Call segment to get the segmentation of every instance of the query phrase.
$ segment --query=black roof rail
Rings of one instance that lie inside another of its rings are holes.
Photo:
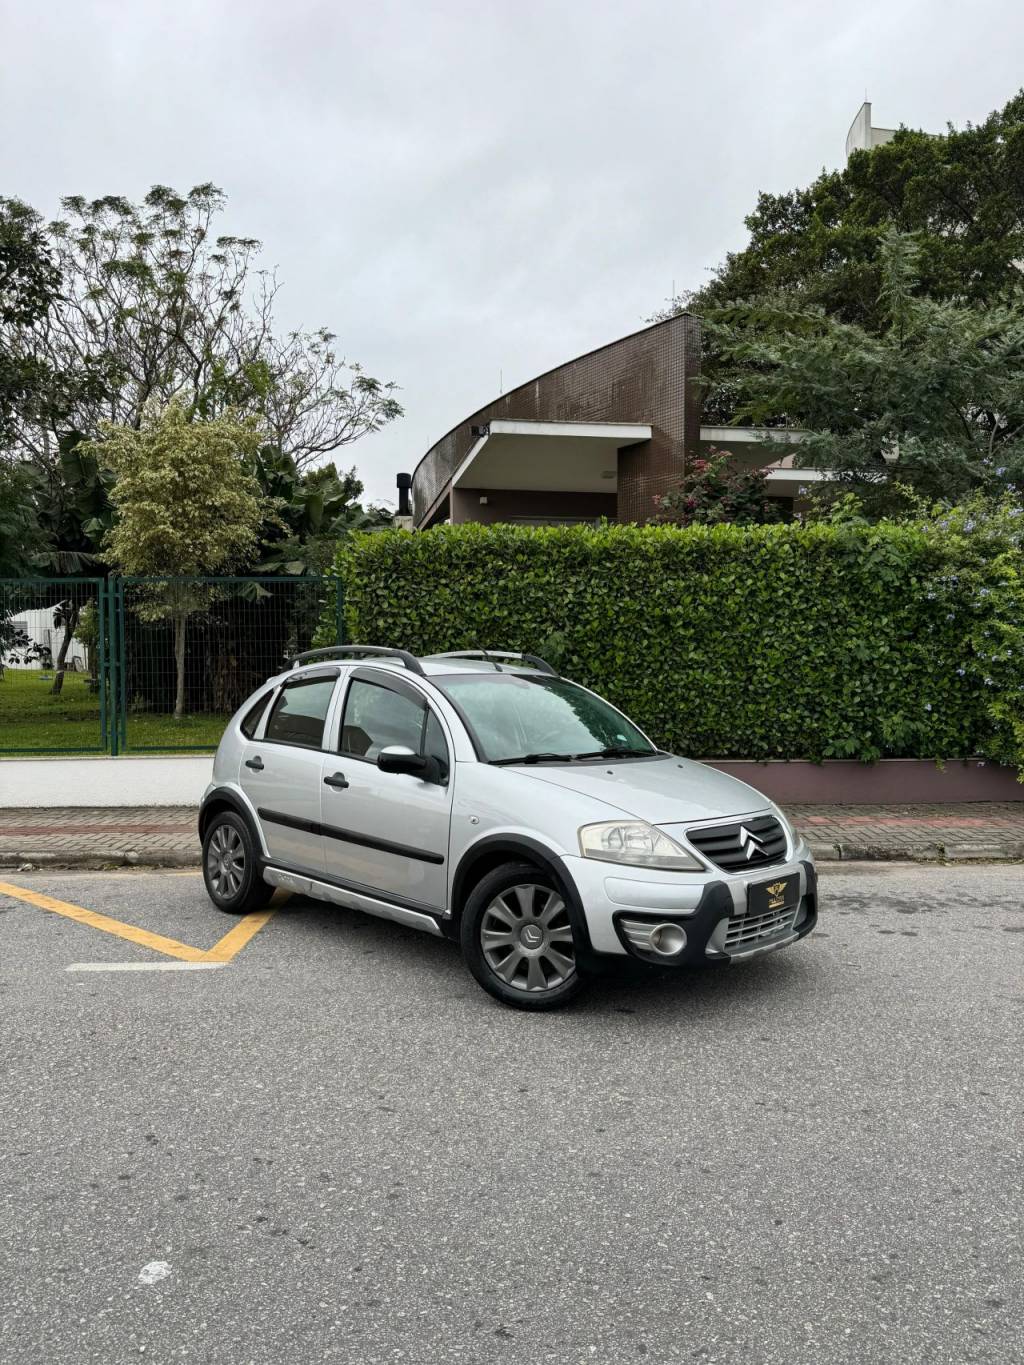
[[[292,657],[291,664],[293,669],[306,662],[331,657],[380,657],[398,660],[409,670],[421,676],[425,676],[425,672],[418,658],[407,651],[395,648],[371,646],[339,645],[305,651]]]
[[[500,659],[521,661],[549,675],[558,676],[557,670],[543,659],[534,654],[515,651],[499,650],[466,650],[464,651],[452,651],[430,656],[436,658],[455,658],[478,659],[486,661],[495,661]]]

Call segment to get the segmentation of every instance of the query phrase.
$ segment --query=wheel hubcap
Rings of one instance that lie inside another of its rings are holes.
[[[576,971],[574,945],[567,907],[561,896],[551,888],[524,883],[502,892],[488,905],[481,922],[481,946],[488,965],[499,979],[512,988],[530,992],[550,991],[565,983]]]
[[[210,881],[216,894],[225,898],[235,895],[241,886],[245,867],[245,853],[241,837],[233,827],[222,824],[214,830],[207,853],[207,869]]]

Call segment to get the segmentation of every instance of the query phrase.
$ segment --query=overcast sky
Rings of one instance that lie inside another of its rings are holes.
[[[638,328],[675,289],[698,286],[723,253],[744,243],[743,219],[760,189],[785,190],[843,162],[846,131],[866,92],[877,125],[942,128],[983,118],[1024,84],[1024,9],[1019,0],[775,0],[626,0],[390,0],[244,0],[0,0],[0,194],[25,198],[50,217],[63,194],[142,196],[153,182],[183,188],[212,179],[230,196],[224,229],[262,238],[265,262],[279,266],[283,326],[328,325],[370,374],[399,383],[406,417],[340,455],[357,466],[371,496],[393,500],[394,476],[475,407],[549,367]]]

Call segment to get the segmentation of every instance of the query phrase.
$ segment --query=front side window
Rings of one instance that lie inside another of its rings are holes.
[[[341,753],[375,761],[382,748],[397,745],[405,746],[416,753],[420,753],[426,705],[386,686],[355,678],[350,685],[345,704],[339,748]]]
[[[650,756],[657,752],[639,730],[608,703],[564,679],[502,673],[453,676],[435,680],[469,723],[483,758],[491,762],[513,761],[527,756],[559,758],[614,756]]]
[[[277,699],[267,724],[265,735],[267,740],[316,749],[322,748],[324,725],[336,681],[332,677],[306,680],[286,685]]]

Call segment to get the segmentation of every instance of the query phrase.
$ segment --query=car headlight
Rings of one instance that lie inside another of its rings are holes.
[[[621,864],[669,870],[703,870],[703,864],[663,832],[643,821],[622,821],[592,824],[581,827],[578,832],[581,853],[584,857]]]
[[[772,810],[782,827],[787,836],[790,849],[795,849],[800,842],[800,840],[791,822],[781,809],[777,806],[773,806]]]

